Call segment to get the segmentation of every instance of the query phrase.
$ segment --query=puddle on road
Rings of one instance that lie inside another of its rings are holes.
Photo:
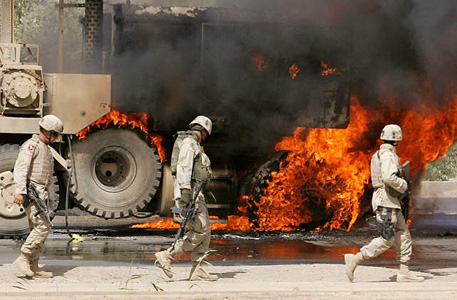
[[[216,250],[216,254],[210,255],[209,260],[227,261],[246,260],[270,260],[298,260],[322,262],[337,260],[342,261],[344,253],[356,253],[364,242],[359,245],[354,244],[349,236],[337,237],[331,241],[319,240],[309,241],[289,236],[276,237],[272,238],[266,237],[251,237],[232,235],[215,236],[211,243],[210,248]],[[153,261],[155,252],[169,247],[173,241],[173,237],[151,236],[119,237],[98,237],[94,240],[87,240],[80,242],[69,242],[68,238],[56,236],[50,236],[45,244],[44,255],[47,259],[101,260],[116,261]],[[418,244],[414,248],[414,261],[440,261],[457,265],[457,238],[450,239],[434,239],[429,241],[422,239],[418,240]],[[382,260],[395,260],[396,254],[394,248],[377,257]],[[185,254],[176,259],[188,260],[191,255]]]

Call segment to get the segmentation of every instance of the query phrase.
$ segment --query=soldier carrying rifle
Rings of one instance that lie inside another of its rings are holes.
[[[397,253],[397,259],[399,263],[399,271],[396,277],[396,282],[419,282],[424,280],[424,277],[419,277],[410,272],[408,267],[408,263],[412,254],[412,242],[410,232],[405,221],[407,210],[403,214],[400,201],[407,196],[409,183],[401,175],[401,171],[400,160],[396,152],[398,144],[402,139],[402,133],[401,128],[397,125],[391,124],[385,126],[381,134],[380,139],[384,141],[379,150],[373,155],[371,162],[371,177],[374,190],[372,201],[373,210],[376,214],[376,219],[381,229],[381,236],[374,239],[367,245],[361,248],[357,254],[345,254],[344,257],[348,279],[352,282],[354,277],[354,272],[358,264],[365,260],[374,258],[381,254],[393,246],[395,246]]]
[[[212,123],[210,119],[204,116],[197,116],[189,125],[190,130],[179,132],[174,145],[171,160],[171,169],[174,182],[174,198],[178,207],[174,212],[181,212],[183,219],[174,243],[169,249],[155,253],[156,258],[156,262],[169,278],[173,277],[171,270],[171,262],[174,256],[186,252],[191,251],[192,268],[189,276],[189,280],[199,280],[214,281],[218,279],[218,275],[212,275],[203,270],[201,265],[209,248],[211,233],[209,216],[206,203],[208,196],[212,193],[203,193],[202,187],[196,187],[201,184],[209,181],[211,174],[210,161],[201,144],[211,133],[212,129]],[[184,235],[187,226],[188,230]]]
[[[52,272],[47,272],[40,269],[38,264],[43,248],[46,239],[49,234],[52,225],[50,216],[48,212],[48,206],[54,211],[57,207],[57,203],[50,203],[48,189],[52,182],[54,167],[54,159],[49,145],[57,140],[63,129],[63,125],[60,119],[53,115],[46,115],[39,122],[40,130],[39,134],[35,134],[22,145],[14,167],[15,197],[15,203],[24,207],[29,221],[30,233],[21,248],[21,254],[13,263],[16,267],[26,275],[30,277],[38,277],[49,278],[53,277]]]

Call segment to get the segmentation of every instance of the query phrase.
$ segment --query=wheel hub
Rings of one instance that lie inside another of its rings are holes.
[[[14,218],[20,216],[24,213],[22,207],[14,203],[14,190],[15,188],[14,183],[13,172],[8,171],[0,173],[0,216],[10,218]]]
[[[123,190],[130,186],[134,179],[136,174],[136,162],[132,154],[124,148],[118,147],[108,147],[99,152],[94,158],[93,169],[94,180],[99,187],[106,191],[114,192],[118,192]]]

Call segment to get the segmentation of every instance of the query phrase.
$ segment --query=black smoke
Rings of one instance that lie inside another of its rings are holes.
[[[457,1],[449,0],[335,0],[283,1],[263,0],[259,1],[215,1],[211,8],[194,10],[195,15],[160,13],[146,6],[124,5],[116,6],[113,63],[114,94],[116,103],[122,110],[146,111],[154,118],[154,126],[157,130],[171,132],[185,128],[192,117],[198,114],[206,114],[217,119],[216,137],[228,145],[225,149],[273,150],[273,145],[284,135],[291,135],[295,127],[307,125],[297,122],[300,111],[313,112],[313,98],[318,90],[318,79],[313,77],[320,67],[318,63],[322,58],[332,66],[344,70],[351,93],[357,96],[362,104],[382,109],[386,106],[400,114],[405,109],[423,104],[439,106],[454,96],[457,71]],[[262,54],[269,69],[258,72],[248,59],[257,53]],[[291,81],[287,66],[297,61],[302,70],[302,80]],[[216,22],[225,26],[213,26]]]

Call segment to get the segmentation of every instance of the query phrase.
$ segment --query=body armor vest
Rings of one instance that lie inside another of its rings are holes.
[[[179,131],[178,130],[177,135],[173,148],[171,158],[171,163],[170,161],[172,176],[176,176],[178,159],[179,159],[179,154],[182,142],[185,138],[190,137],[194,138],[197,143],[198,143],[198,137],[196,133],[191,130],[187,130],[189,131]]]
[[[203,151],[202,152],[198,154],[194,160],[194,162],[192,174],[192,179],[194,180],[201,181],[206,183],[209,182],[211,175],[211,171],[209,159]]]
[[[379,188],[384,187],[384,184],[382,179],[381,168],[380,155],[380,151],[378,151],[372,156],[371,165],[371,177],[373,188]]]
[[[210,180],[211,174],[210,161],[208,157],[204,152],[202,147],[200,146],[201,151],[194,159],[193,164],[192,175],[192,179],[200,181],[207,182]],[[175,142],[173,148],[171,159],[171,167],[172,175],[176,176],[178,160],[181,146],[184,139],[188,137],[193,138],[199,145],[197,134],[191,130],[186,131],[179,131]]]

